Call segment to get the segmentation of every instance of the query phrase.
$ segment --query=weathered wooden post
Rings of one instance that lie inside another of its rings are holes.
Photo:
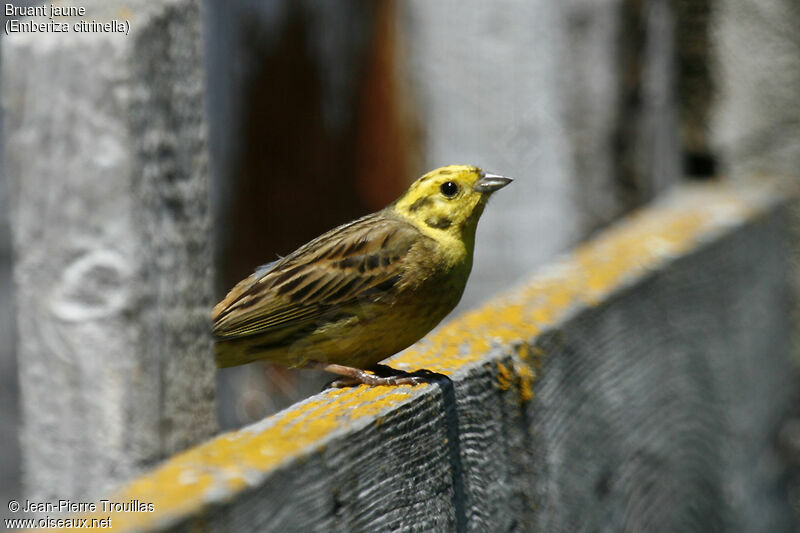
[[[5,118],[5,171],[8,176],[14,251],[21,398],[24,483],[29,496],[41,502],[98,493],[161,458],[211,435],[215,431],[214,374],[206,316],[210,307],[211,273],[201,17],[200,1],[176,0],[152,5],[145,2],[87,3],[85,17],[55,20],[71,24],[68,33],[11,33],[3,42],[2,89]],[[77,32],[73,23],[117,21],[127,24],[128,33]]]
[[[0,447],[3,451],[0,458],[0,500],[7,501],[18,496],[20,451],[16,429],[18,424],[18,393],[17,370],[14,347],[15,339],[12,308],[11,257],[11,245],[5,177],[0,172],[0,419],[4,427],[0,427]]]
[[[800,156],[800,108],[797,104],[797,95],[800,90],[800,46],[797,30],[800,19],[800,7],[793,0],[717,0],[712,18],[718,100],[711,125],[713,141],[722,161],[724,173],[735,177],[748,176],[754,173],[788,175],[796,178]]]

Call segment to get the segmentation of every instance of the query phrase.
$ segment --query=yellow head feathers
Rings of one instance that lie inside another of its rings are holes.
[[[406,194],[390,207],[401,216],[412,221],[424,232],[443,232],[458,238],[474,236],[475,228],[490,195],[512,181],[508,178],[484,172],[478,167],[463,165],[451,165],[433,170],[424,175],[412,184]]]

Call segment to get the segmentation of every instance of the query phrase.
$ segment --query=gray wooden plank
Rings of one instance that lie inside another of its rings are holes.
[[[162,458],[211,435],[216,426],[213,395],[214,372],[208,330],[211,285],[200,8],[196,1],[176,1],[149,8],[134,2],[87,6],[91,20],[130,17],[131,34],[14,34],[3,40],[2,90],[5,115],[5,169],[9,184],[14,251],[22,415],[23,467],[27,494],[39,501],[84,497],[107,489]]]

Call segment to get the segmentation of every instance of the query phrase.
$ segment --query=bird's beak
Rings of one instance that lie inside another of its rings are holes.
[[[473,187],[474,190],[481,193],[492,193],[504,187],[513,181],[511,178],[489,173],[482,173],[481,178],[477,181]]]

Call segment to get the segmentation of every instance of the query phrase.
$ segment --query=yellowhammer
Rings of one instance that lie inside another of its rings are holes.
[[[416,384],[421,378],[408,376],[379,376],[363,371],[375,367],[379,361],[413,344],[436,326],[459,302],[472,267],[476,226],[490,195],[513,180],[471,166],[453,165],[431,171],[414,182],[403,196],[384,209],[327,232],[282,259],[258,268],[252,275],[237,284],[213,310],[217,365],[227,367],[262,359],[294,367],[321,369],[347,377],[338,385],[360,383],[375,385]]]

